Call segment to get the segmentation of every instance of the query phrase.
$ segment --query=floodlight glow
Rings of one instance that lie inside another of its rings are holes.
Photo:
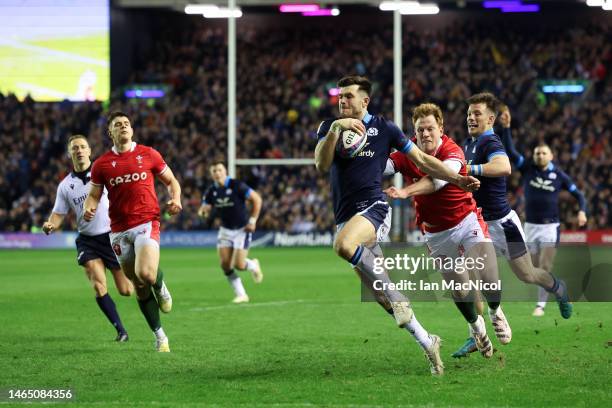
[[[418,6],[406,7],[399,8],[399,12],[403,15],[430,15],[439,13],[439,7],[434,4],[422,4]]]
[[[340,91],[340,89],[338,88],[331,88],[330,90],[329,88],[328,94],[331,96],[335,96],[339,95]]]
[[[279,11],[285,13],[289,13],[302,12],[300,13],[309,12],[314,12],[320,9],[319,5],[315,4],[283,4],[279,6]]]
[[[338,16],[340,14],[340,10],[337,8],[335,7],[331,9],[331,12],[332,16]]]
[[[219,8],[215,10],[210,10],[202,13],[205,18],[240,18],[243,14],[240,8],[231,9],[227,8]]]
[[[398,10],[403,7],[412,6],[417,6],[419,5],[418,1],[396,1],[398,2],[390,1],[384,1],[380,3],[379,8],[382,11],[393,11]]]
[[[515,0],[517,1],[484,1],[483,3],[483,7],[486,8],[498,8],[516,6],[521,4],[521,1]]]
[[[335,9],[320,9],[315,11],[303,12],[302,15],[305,16],[335,16],[339,15],[339,11],[336,7]]]
[[[603,10],[609,11],[612,10],[612,2],[611,0],[607,0],[602,6]]]
[[[202,14],[209,11],[213,10],[217,10],[220,8],[219,7],[215,5],[203,4],[190,4],[185,6],[184,12],[187,14]]]
[[[131,89],[124,92],[125,97],[130,98],[139,98],[143,99],[156,98],[162,98],[165,94],[163,90],[155,89]]]
[[[542,91],[545,93],[580,93],[584,92],[584,85],[547,85],[542,87]]]
[[[539,12],[540,8],[539,5],[535,4],[526,5],[522,4],[510,6],[503,7],[502,6],[501,11],[505,13],[509,13],[532,12]]]
[[[587,0],[586,2],[587,6],[594,7],[603,7],[605,3],[604,0]]]

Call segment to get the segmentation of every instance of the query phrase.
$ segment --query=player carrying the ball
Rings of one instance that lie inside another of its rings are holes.
[[[480,185],[474,177],[459,175],[434,157],[424,153],[402,133],[394,123],[379,116],[374,116],[367,111],[372,85],[368,78],[357,76],[347,76],[338,81],[340,118],[322,121],[317,132],[318,142],[315,151],[315,166],[320,173],[330,172],[337,234],[334,243],[334,251],[352,265],[366,286],[371,288],[374,280],[389,279],[385,274],[374,274],[374,259],[381,255],[374,244],[387,238],[391,221],[391,209],[382,191],[383,171],[393,148],[405,153],[421,170],[435,178],[451,182],[466,190],[473,190]],[[440,357],[440,338],[427,332],[417,320],[407,299],[398,291],[386,290],[374,294],[382,307],[394,317],[399,327],[407,329],[423,349],[430,363],[432,375],[443,374],[443,364]],[[343,130],[351,130],[367,137],[367,141],[360,151],[351,152],[351,157],[342,157],[347,155],[345,148],[336,149]]]

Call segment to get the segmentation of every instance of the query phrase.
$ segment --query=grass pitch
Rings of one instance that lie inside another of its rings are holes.
[[[567,321],[560,318],[555,304],[549,304],[545,318],[531,318],[533,303],[506,303],[504,309],[513,329],[513,342],[505,347],[493,340],[498,350],[490,361],[477,355],[458,361],[449,356],[467,337],[467,326],[452,303],[417,303],[414,307],[419,320],[429,331],[441,335],[446,373],[442,378],[432,378],[422,352],[406,331],[395,328],[394,321],[375,305],[361,303],[359,281],[347,265],[335,257],[330,248],[298,249],[254,249],[251,254],[260,259],[266,276],[262,285],[255,285],[247,274],[242,276],[252,303],[245,305],[231,305],[232,292],[219,268],[215,250],[162,250],[161,264],[174,299],[173,313],[161,317],[173,351],[167,355],[154,352],[153,338],[133,298],[119,297],[109,274],[109,289],[131,338],[125,345],[112,342],[115,332],[99,310],[81,268],[75,263],[75,251],[0,251],[0,325],[3,334],[0,349],[0,389],[4,390],[1,403],[7,403],[6,388],[54,389],[72,387],[79,405],[108,406],[290,406],[561,406],[609,406],[611,398],[612,349],[612,303],[578,303],[573,318]]]

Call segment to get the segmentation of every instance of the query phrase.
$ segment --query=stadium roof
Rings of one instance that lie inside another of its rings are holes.
[[[116,6],[123,7],[164,7],[182,11],[187,4],[214,4],[222,6],[227,6],[227,0],[114,0],[113,2]],[[299,4],[319,4],[328,6],[341,5],[369,5],[377,7],[382,0],[331,0],[327,1],[305,0],[289,0],[285,1],[273,0],[236,0],[237,6],[276,6],[284,3]],[[462,8],[466,6],[477,7],[483,0],[421,0],[425,3],[436,3],[443,8]],[[586,0],[522,0],[526,3],[537,3],[548,6],[553,5],[584,4]]]

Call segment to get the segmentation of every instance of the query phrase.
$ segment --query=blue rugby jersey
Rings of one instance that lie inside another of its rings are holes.
[[[511,135],[511,131],[508,127],[502,131],[502,140],[512,162],[522,173],[526,206],[526,222],[537,224],[559,223],[558,199],[561,189],[566,189],[577,199],[581,210],[587,212],[585,196],[579,191],[569,176],[551,162],[543,169],[539,168],[532,160],[527,160],[515,149]]]
[[[211,205],[220,216],[222,226],[229,229],[239,229],[245,227],[248,221],[246,202],[253,190],[243,182],[227,177],[222,186],[215,182],[207,190],[202,201],[205,204]]]
[[[485,221],[488,221],[500,219],[507,215],[511,210],[507,197],[506,177],[495,177],[475,176],[480,180],[481,184],[479,189],[473,193],[477,206],[482,208],[482,214]],[[464,144],[464,150],[467,165],[487,164],[495,155],[506,155],[503,144],[498,136],[490,129],[476,138],[469,138]]]
[[[335,222],[339,224],[347,221],[355,214],[365,209],[378,200],[383,200],[382,183],[383,173],[392,148],[407,153],[414,145],[393,122],[387,120],[380,116],[374,116],[367,112],[363,119],[368,140],[362,151],[355,158],[342,158],[335,152],[330,171],[330,179],[334,206]],[[322,122],[317,132],[319,142],[326,137],[332,123],[337,119],[330,119]]]

